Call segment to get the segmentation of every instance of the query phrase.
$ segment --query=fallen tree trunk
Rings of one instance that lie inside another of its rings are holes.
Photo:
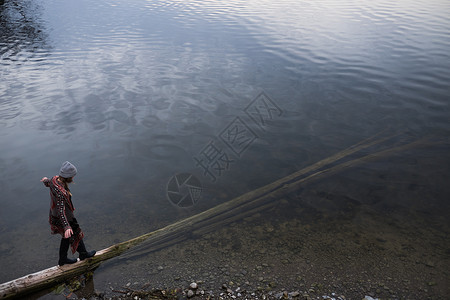
[[[115,245],[97,252],[94,257],[69,265],[57,266],[4,283],[0,285],[0,299],[5,299],[18,297],[54,286],[60,283],[98,267],[101,262],[117,256],[145,241],[146,248],[139,250],[147,252],[157,250],[180,241],[193,234],[197,235],[212,231],[219,226],[225,225],[253,214],[276,204],[276,200],[285,193],[295,189],[306,183],[335,173],[364,162],[423,144],[423,141],[408,142],[401,145],[382,150],[378,149],[370,154],[366,154],[367,148],[378,146],[392,137],[378,138],[373,137],[303,169],[279,180],[200,213],[157,230]]]
[[[157,234],[146,238],[145,242],[127,252],[126,259],[137,256],[147,254],[191,237],[201,236],[218,228],[239,220],[271,207],[275,205],[287,194],[325,177],[329,176],[366,162],[384,157],[407,150],[414,147],[421,146],[426,146],[431,143],[423,140],[408,142],[404,142],[399,145],[384,149],[379,149],[369,154],[360,151],[365,151],[370,147],[379,145],[390,138],[383,138],[377,140],[371,139],[351,147],[270,184],[249,192],[194,216],[175,223],[171,225],[177,226],[176,230],[166,231],[161,235]]]

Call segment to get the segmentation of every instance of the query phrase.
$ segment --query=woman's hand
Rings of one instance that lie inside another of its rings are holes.
[[[44,177],[39,181],[44,182],[46,180],[48,180],[48,178],[46,177]]]
[[[73,233],[72,229],[70,228],[68,229],[66,229],[64,234],[64,238],[66,238],[66,239],[70,237]]]

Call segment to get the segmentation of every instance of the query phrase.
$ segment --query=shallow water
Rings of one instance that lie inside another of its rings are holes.
[[[450,4],[446,1],[313,1],[168,1],[129,2],[106,0],[102,1],[6,1],[0,5],[0,205],[0,261],[2,282],[54,265],[59,242],[57,237],[50,236],[47,221],[49,194],[39,181],[40,177],[56,175],[63,160],[71,160],[79,171],[72,188],[77,216],[86,233],[88,246],[99,249],[160,227],[211,207],[287,175],[350,146],[383,130],[416,139],[432,137],[439,145],[424,147],[402,160],[365,165],[363,173],[349,171],[329,179],[344,197],[357,193],[356,201],[366,204],[374,196],[384,208],[395,207],[401,212],[413,210],[443,221],[443,230],[447,231],[448,221],[439,217],[448,215],[450,191],[447,182],[450,169],[449,143],[450,47]],[[180,208],[169,201],[167,194],[169,180],[178,173],[192,173],[201,183],[203,193],[192,206]],[[336,205],[324,201],[313,204],[318,210],[336,209]],[[207,163],[208,154],[217,158],[205,170],[200,162]],[[39,253],[40,260],[30,256],[30,248]],[[370,190],[366,195],[354,190]],[[351,184],[340,185],[347,178]],[[18,259],[24,264],[17,268]]]

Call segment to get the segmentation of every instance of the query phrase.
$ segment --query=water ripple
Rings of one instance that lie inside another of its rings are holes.
[[[259,176],[272,180],[341,149],[388,126],[395,130],[406,129],[419,136],[450,132],[450,50],[450,2],[437,0],[426,1],[354,0],[251,0],[148,0],[140,1],[98,0],[94,1],[24,0],[6,1],[0,5],[0,142],[2,147],[0,187],[16,191],[23,190],[23,180],[7,180],[12,172],[17,179],[25,174],[38,178],[36,170],[51,171],[56,161],[71,157],[83,164],[88,183],[86,194],[99,195],[111,209],[129,204],[120,187],[152,186],[152,201],[166,203],[162,192],[168,174],[197,168],[191,159],[239,115],[258,133],[258,138],[240,162],[233,164],[226,180],[232,183],[250,181],[261,183]],[[243,110],[264,89],[283,110],[282,118],[272,121],[270,130],[263,131],[250,121]],[[5,211],[6,225],[22,222],[24,218]],[[31,185],[32,192],[23,194],[23,199],[33,199],[43,188]],[[16,203],[13,192],[0,196],[2,203]],[[9,166],[17,156],[28,162],[18,164],[20,171]],[[138,205],[149,199],[147,189],[140,198],[134,199]],[[93,182],[107,176],[100,188]]]

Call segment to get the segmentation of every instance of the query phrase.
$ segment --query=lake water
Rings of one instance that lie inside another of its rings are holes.
[[[399,135],[392,143],[406,139],[431,141],[429,146],[403,152],[395,159],[387,159],[329,177],[321,188],[325,195],[338,194],[383,212],[416,213],[426,220],[432,220],[448,238],[442,241],[448,257],[450,146],[450,2],[438,0],[428,1],[332,1],[255,0],[249,1],[190,0],[126,1],[110,0],[88,1],[6,1],[0,1],[0,83],[0,282],[6,281],[55,265],[59,238],[49,235],[48,216],[49,194],[38,180],[58,174],[62,161],[70,160],[79,169],[72,188],[77,217],[86,234],[86,243],[92,248],[100,249],[161,227],[209,208],[297,171],[380,132]],[[193,174],[202,193],[190,199],[180,199],[169,183],[175,174]],[[319,210],[339,210],[325,201],[308,204]]]

